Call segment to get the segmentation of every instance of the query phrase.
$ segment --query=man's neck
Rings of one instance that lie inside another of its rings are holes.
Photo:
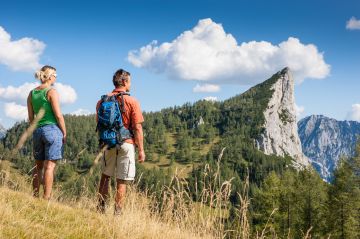
[[[127,92],[125,88],[126,87],[117,87],[113,90],[115,91],[122,92]]]

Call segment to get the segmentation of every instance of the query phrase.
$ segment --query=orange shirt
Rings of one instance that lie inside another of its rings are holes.
[[[125,112],[122,113],[122,117],[123,123],[125,127],[133,132],[135,124],[144,123],[144,119],[141,110],[140,105],[136,99],[135,98],[128,95],[124,95],[124,108]],[[109,96],[120,93],[121,91],[117,89],[114,89],[113,91],[108,94],[108,96]],[[125,142],[133,144],[135,144],[134,138],[129,139],[125,140]],[[97,114],[101,101],[102,100],[99,100],[96,107],[96,112]],[[118,100],[121,105],[121,97],[118,97]]]

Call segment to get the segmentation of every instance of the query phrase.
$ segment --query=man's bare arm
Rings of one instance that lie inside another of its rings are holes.
[[[138,161],[141,163],[145,161],[145,154],[143,144],[143,132],[142,125],[138,123],[139,124],[135,124],[134,133],[135,142],[138,148]]]

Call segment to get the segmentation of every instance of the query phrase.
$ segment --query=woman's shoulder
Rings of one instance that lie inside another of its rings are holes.
[[[54,93],[52,94],[56,93],[57,93],[57,92],[56,88],[52,87],[50,87],[46,89],[47,94]]]
[[[52,100],[54,97],[57,98],[58,98],[58,93],[56,89],[52,87],[50,87],[50,89],[49,87],[45,93],[46,97],[47,95],[48,100]]]

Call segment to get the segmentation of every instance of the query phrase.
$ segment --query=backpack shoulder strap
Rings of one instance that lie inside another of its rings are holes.
[[[131,95],[127,92],[124,92],[123,91],[119,92],[117,95],[116,93],[116,97],[121,97],[120,112],[124,113],[125,111],[126,113],[126,110],[124,106],[125,105],[124,100],[124,95],[126,95],[130,96]]]

